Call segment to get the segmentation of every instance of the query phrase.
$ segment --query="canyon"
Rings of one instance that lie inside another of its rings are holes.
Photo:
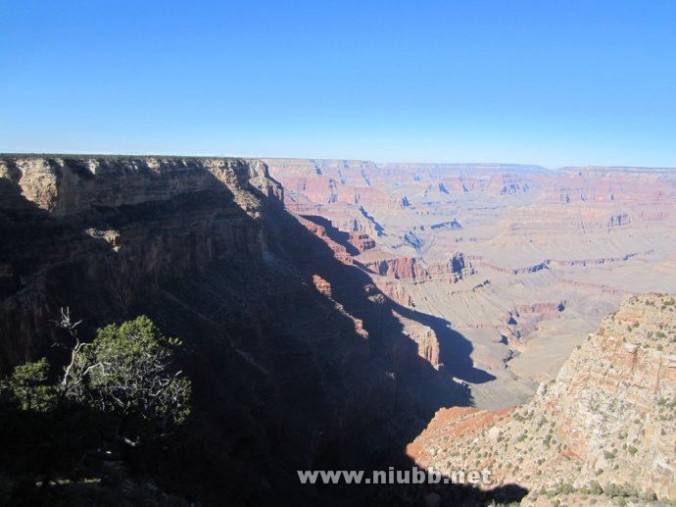
[[[284,188],[269,176],[266,165],[258,160],[167,157],[0,156],[0,375],[8,375],[16,365],[45,356],[56,364],[65,362],[55,322],[61,308],[69,308],[83,336],[91,336],[97,327],[145,314],[167,334],[182,338],[188,350],[180,365],[194,384],[194,408],[179,441],[160,453],[148,472],[166,492],[212,505],[236,498],[238,503],[259,503],[275,495],[308,506],[327,493],[320,488],[298,485],[296,469],[373,467],[404,455],[405,445],[419,433],[440,406],[471,405],[469,387],[451,382],[418,353],[418,344],[403,331],[400,318],[419,323],[420,329],[439,328],[465,352],[469,344],[439,319],[398,304],[377,288],[365,272],[336,255],[339,245],[331,242],[322,227],[283,210]],[[468,356],[458,361],[472,371]]]
[[[419,354],[458,383],[470,386],[475,405],[484,409],[498,409],[526,401],[543,381],[551,380],[574,348],[626,297],[650,291],[676,292],[676,170],[618,167],[585,167],[550,170],[535,166],[487,164],[378,164],[366,161],[265,159],[272,176],[284,186],[286,209],[323,226],[327,236],[345,248],[338,257],[362,268],[382,292],[403,306],[438,317],[470,343],[471,366],[486,373],[480,378],[467,373],[449,356],[442,356],[444,336],[400,319],[407,333],[419,344]]]
[[[210,505],[233,499],[240,504],[257,504],[277,495],[304,505],[372,499],[373,490],[333,490],[298,485],[295,470],[367,468],[426,461],[411,446],[442,418],[446,424],[481,417],[480,427],[541,393],[537,387],[554,379],[566,359],[621,301],[639,292],[676,292],[676,173],[667,169],[579,168],[551,171],[532,166],[383,164],[353,161],[128,156],[0,155],[0,377],[9,374],[16,365],[45,355],[62,363],[53,319],[67,306],[89,337],[97,327],[146,314],[167,334],[181,337],[188,347],[182,366],[195,385],[195,403],[184,437],[150,471],[162,489]],[[529,492],[518,488],[514,497],[506,479],[483,496],[514,502]],[[533,487],[522,476],[503,476]]]

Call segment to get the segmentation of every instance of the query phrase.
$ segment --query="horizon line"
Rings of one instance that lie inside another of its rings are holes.
[[[251,156],[198,154],[200,155],[156,153],[124,153],[102,152],[98,153],[76,152],[22,152],[0,151],[0,157],[21,157],[94,158],[113,157],[126,158],[137,157],[160,158],[206,159],[226,159],[275,160],[333,161],[369,163],[377,165],[406,165],[429,166],[513,166],[536,169],[542,169],[549,172],[573,169],[598,169],[670,171],[676,170],[676,166],[649,166],[609,164],[611,165],[595,164],[565,165],[554,167],[533,163],[513,162],[441,162],[401,161],[397,160],[379,161],[373,159],[328,157],[309,157]]]

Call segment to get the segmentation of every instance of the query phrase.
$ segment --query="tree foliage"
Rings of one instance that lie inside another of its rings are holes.
[[[17,401],[22,410],[29,410],[39,412],[47,412],[54,409],[57,403],[57,389],[48,383],[49,375],[49,364],[45,358],[43,358],[35,362],[30,362],[16,367],[13,374],[5,383],[5,387],[13,398]]]
[[[83,405],[114,417],[117,421],[116,432],[128,445],[138,445],[142,439],[162,437],[185,420],[190,412],[191,381],[174,366],[174,356],[181,346],[181,340],[166,338],[148,317],[142,316],[119,325],[112,324],[100,329],[91,343],[82,343],[77,333],[78,322],[72,323],[68,312],[62,310],[59,326],[67,330],[74,343],[70,348],[70,359],[58,382],[49,382],[49,365],[46,359],[18,366],[11,377],[5,381],[5,389],[22,410],[47,412],[65,404]]]
[[[73,378],[65,384],[82,387],[69,392],[77,398],[82,397],[95,408],[103,412],[115,414],[126,420],[127,426],[134,426],[156,432],[161,436],[186,419],[190,412],[191,383],[181,372],[173,369],[173,359],[175,352],[182,344],[178,339],[166,339],[152,321],[144,316],[120,325],[109,325],[99,330],[96,339],[77,357],[69,375]]]
[[[92,341],[84,342],[78,335],[79,322],[72,322],[68,310],[62,310],[57,325],[66,331],[68,343],[60,344],[66,351],[66,363],[60,372],[44,358],[17,366],[9,377],[0,381],[0,418],[3,430],[0,435],[0,504],[20,503],[52,505],[52,498],[64,478],[68,481],[109,473],[104,462],[117,461],[138,469],[151,456],[156,456],[167,438],[185,421],[190,413],[191,382],[177,367],[176,360],[182,344],[179,340],[166,338],[149,318],[143,316],[119,325],[110,325],[98,330]],[[72,490],[77,496],[84,484]]]

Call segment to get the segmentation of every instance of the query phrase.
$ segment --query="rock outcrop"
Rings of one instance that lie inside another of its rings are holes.
[[[663,501],[676,500],[676,297],[651,294],[626,300],[615,313],[603,320],[598,332],[590,334],[586,341],[572,353],[554,380],[541,385],[531,401],[514,409],[492,412],[469,409],[443,409],[437,413],[428,427],[409,447],[409,452],[420,465],[437,467],[441,470],[476,466],[490,468],[497,483],[517,483],[531,490],[523,505],[551,505],[555,498],[575,506],[598,503],[598,495],[603,495],[602,505],[613,505],[630,500],[641,503],[659,499]]]
[[[368,261],[364,263],[365,267],[377,275],[398,280],[402,279],[406,279],[417,282],[423,282],[427,280],[434,280],[447,281],[451,283],[457,282],[463,278],[465,274],[473,274],[474,272],[471,266],[466,264],[464,255],[460,252],[454,252],[446,262],[440,262],[425,266],[419,258],[411,257],[397,257],[390,259],[383,259],[376,261]]]

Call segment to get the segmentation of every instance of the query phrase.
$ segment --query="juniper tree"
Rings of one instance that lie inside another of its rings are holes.
[[[109,325],[98,330],[95,339],[89,343],[83,342],[78,335],[77,328],[80,322],[72,322],[69,311],[62,308],[58,326],[66,330],[73,343],[69,345],[69,358],[57,382],[49,382],[49,364],[46,359],[18,366],[12,375],[3,384],[6,397],[10,398],[23,410],[47,412],[66,405],[82,405],[108,415],[110,421],[115,421],[115,436],[127,445],[138,446],[143,440],[162,438],[183,422],[190,413],[191,381],[174,365],[175,354],[182,344],[178,339],[166,338],[148,317],[142,316],[119,325]]]

